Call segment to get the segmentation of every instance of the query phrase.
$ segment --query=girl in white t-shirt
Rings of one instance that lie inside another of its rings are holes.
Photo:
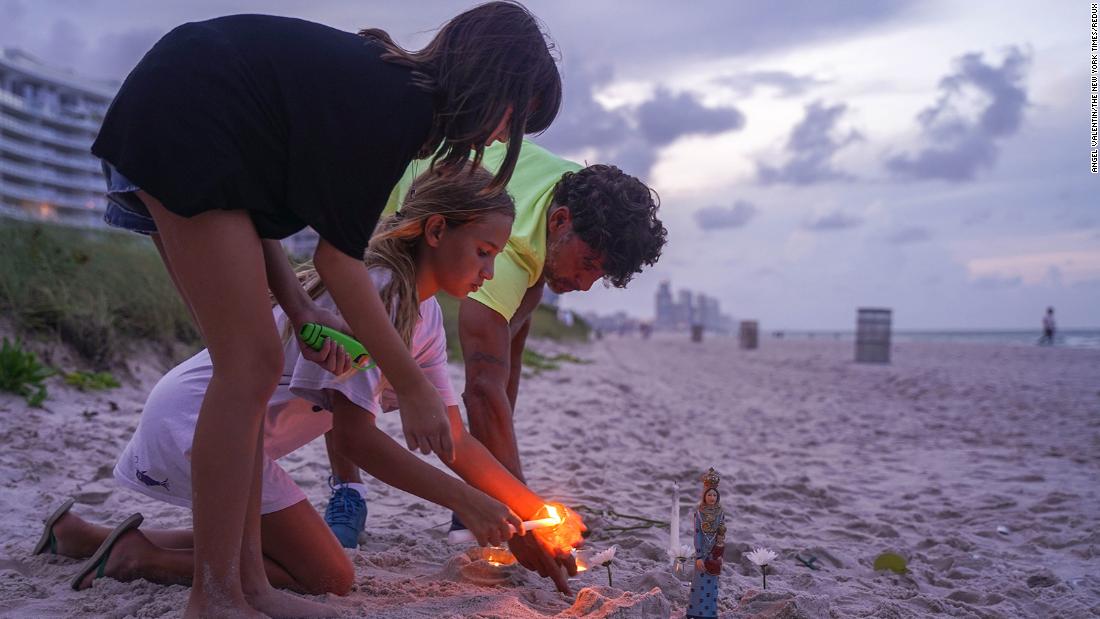
[[[332,429],[342,452],[377,479],[454,510],[482,544],[504,542],[542,507],[546,502],[517,480],[463,427],[458,408],[458,400],[447,374],[446,342],[440,308],[434,296],[439,290],[461,298],[492,277],[494,258],[508,241],[515,208],[505,192],[493,194],[484,191],[493,178],[484,171],[446,178],[426,175],[415,183],[400,212],[380,224],[364,257],[371,276],[412,356],[446,403],[453,431],[455,461],[447,463],[469,486],[420,460],[375,426],[375,416],[396,408],[396,398],[378,369],[353,370],[337,375],[302,357],[285,314],[277,306],[272,310],[284,338],[284,368],[278,388],[268,403],[263,438],[262,496],[251,499],[259,502],[261,543],[269,579],[274,586],[310,593],[347,594],[355,579],[351,562],[327,525],[277,461]],[[113,471],[121,485],[183,508],[192,506],[190,450],[203,396],[212,375],[211,355],[205,349],[167,373],[151,391],[138,427]],[[48,550],[74,558],[91,557],[71,585],[80,590],[102,575],[125,581],[141,578],[164,584],[189,584],[193,566],[193,534],[186,530],[138,530],[142,517],[135,515],[114,530],[90,524],[69,511],[71,500],[50,517],[36,553]],[[543,555],[537,571],[549,576],[551,568],[576,572],[567,552],[540,543]],[[314,271],[306,271],[300,279],[321,308],[338,311]],[[350,367],[345,351],[326,343],[328,369]]]

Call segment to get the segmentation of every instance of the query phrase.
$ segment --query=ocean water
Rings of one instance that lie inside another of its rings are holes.
[[[892,337],[894,342],[913,342],[928,341],[982,343],[1008,345],[1035,346],[1039,345],[1040,331],[1034,330],[893,330]],[[1100,329],[1067,329],[1056,332],[1054,347],[1100,349]],[[854,342],[855,331],[783,331],[783,337],[802,339],[835,339]],[[774,332],[767,333],[774,337]]]

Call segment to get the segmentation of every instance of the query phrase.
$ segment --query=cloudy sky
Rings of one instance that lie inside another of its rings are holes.
[[[567,95],[563,113],[539,142],[578,161],[615,163],[659,191],[671,242],[659,264],[623,290],[596,288],[563,299],[571,308],[652,316],[654,291],[660,281],[715,295],[736,318],[759,318],[765,328],[851,329],[857,305],[893,307],[897,328],[1035,328],[1046,305],[1054,305],[1062,326],[1100,326],[1100,177],[1089,173],[1088,2],[853,2],[829,0],[798,2],[603,2],[599,0],[532,2],[527,4],[544,22],[558,46]],[[386,28],[402,43],[415,48],[437,26],[472,2],[233,1],[148,2],[143,0],[0,0],[0,45],[21,47],[47,61],[92,76],[121,79],[158,37],[178,23],[230,13],[262,12],[302,17],[348,30],[370,25]]]

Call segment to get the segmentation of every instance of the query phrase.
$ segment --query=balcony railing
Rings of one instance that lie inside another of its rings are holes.
[[[0,112],[0,126],[10,131],[32,138],[47,141],[83,152],[89,151],[94,140],[92,136],[81,137],[70,135],[41,126],[27,123]]]
[[[54,112],[14,94],[0,89],[0,107],[6,106],[11,108],[47,121],[95,132],[99,131],[101,122],[91,118],[80,118]],[[99,114],[100,110],[91,110],[93,114],[104,115]],[[105,113],[106,107],[101,111]]]
[[[98,210],[102,211],[105,207],[106,201],[104,197],[90,194],[81,196],[59,192],[39,187],[28,187],[16,185],[12,183],[5,183],[0,186],[0,195],[36,204],[45,204],[60,208],[80,210]]]
[[[92,173],[100,173],[101,169],[99,161],[93,155],[79,156],[65,155],[48,149],[9,138],[0,135],[0,151],[9,152],[40,161]]]
[[[59,210],[48,204],[10,204],[0,201],[0,217],[6,217],[19,220],[34,222],[48,221],[54,223],[69,225],[85,228],[106,228],[101,211],[91,210]]]
[[[105,191],[105,183],[102,175],[90,176],[81,176],[61,173],[55,170],[43,167],[23,164],[8,160],[0,159],[0,172],[21,178],[32,183],[47,183],[64,188],[99,193]]]

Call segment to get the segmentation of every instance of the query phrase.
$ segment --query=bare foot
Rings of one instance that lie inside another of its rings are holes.
[[[266,591],[252,595],[246,595],[249,603],[257,610],[275,619],[290,618],[317,618],[340,617],[339,611],[334,607],[307,599],[291,593],[268,587]]]
[[[202,600],[196,600],[193,592],[183,615],[184,619],[267,619],[268,616],[256,610],[243,601],[233,604],[217,604],[208,599]]]
[[[55,522],[52,530],[57,542],[57,554],[63,556],[79,559],[85,559],[91,557],[112,530],[110,528],[94,525],[84,520],[72,512],[68,512]]]
[[[199,585],[206,585],[192,588],[188,603],[183,615],[185,619],[206,619],[210,618],[225,619],[267,619],[267,615],[250,605],[238,587],[233,587],[234,591],[227,590],[224,584],[218,583],[208,574]]]

